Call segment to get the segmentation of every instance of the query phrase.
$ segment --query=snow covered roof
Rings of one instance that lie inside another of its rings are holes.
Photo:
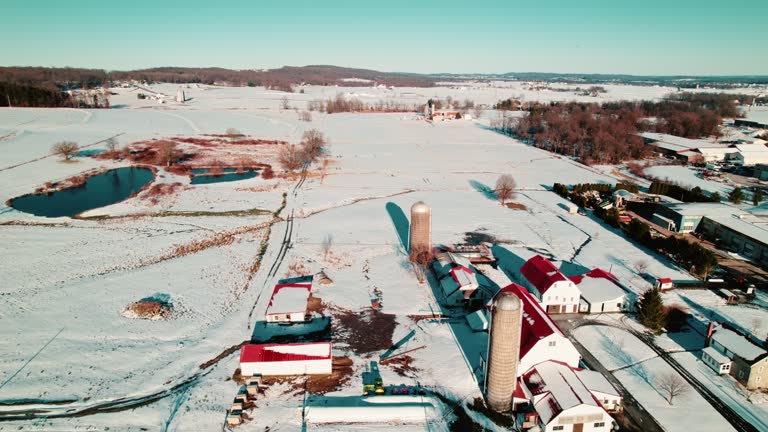
[[[721,328],[714,333],[711,340],[724,347],[726,350],[735,354],[747,361],[753,361],[762,356],[768,353],[766,350],[759,347],[750,342],[747,338],[729,329]]]
[[[556,282],[568,280],[553,263],[540,255],[536,255],[524,263],[520,270],[521,274],[536,288],[539,293],[543,294]]]
[[[768,153],[768,147],[762,144],[738,144],[734,147],[740,152],[743,153]]]
[[[274,314],[300,312],[305,311],[307,307],[307,301],[311,291],[312,283],[288,283],[284,284],[277,284],[275,287],[267,309],[267,314]]]
[[[738,152],[738,149],[734,148],[726,147],[700,147],[696,149],[702,154],[705,155],[723,155]]]
[[[731,359],[730,359],[712,347],[708,346],[703,349],[702,351],[717,362],[719,364],[727,364],[731,362]]]
[[[618,278],[609,272],[596,268],[584,274],[570,277],[573,282],[576,283],[581,292],[581,296],[590,304],[596,304],[619,299],[623,297],[626,293],[618,284]]]
[[[637,195],[633,193],[623,189],[619,189],[614,192],[614,196],[619,196],[626,199],[629,198],[633,198],[637,196]]]
[[[538,302],[526,289],[519,285],[513,283],[500,290],[488,304],[490,306],[496,297],[502,292],[510,292],[516,295],[521,301],[523,308],[523,318],[521,327],[520,344],[520,358],[524,357],[536,344],[540,340],[555,333],[563,337],[562,331],[542,308]]]
[[[620,397],[621,395],[619,391],[608,381],[608,379],[599,372],[586,369],[575,369],[574,371],[585,386],[592,392],[597,392]]]
[[[587,405],[602,409],[599,403],[574,371],[568,365],[553,361],[546,361],[535,366],[523,376],[523,382],[534,395],[545,395],[534,404],[536,410],[544,424],[548,424],[562,412],[568,409],[583,405]]]
[[[644,132],[639,134],[642,137],[648,140],[654,141],[652,145],[674,151],[683,151],[703,147],[716,147],[719,145],[711,140],[703,139],[690,139],[667,134],[648,132]]]
[[[735,207],[720,203],[709,202],[711,203],[683,203],[663,204],[664,206],[682,216],[704,216],[713,217],[717,216],[746,215],[747,213]]]
[[[273,344],[250,344],[242,346],[240,356],[240,363],[263,362],[298,361],[331,359],[331,342],[320,342],[318,343]]]
[[[729,216],[709,217],[708,218],[723,226],[763,244],[768,244],[768,231],[763,225],[751,223],[747,220],[739,217],[736,215],[727,215]]]

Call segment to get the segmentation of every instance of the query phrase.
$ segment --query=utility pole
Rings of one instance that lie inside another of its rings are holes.
[[[9,93],[8,95],[7,93],[8,107],[11,108],[12,108],[10,97]]]

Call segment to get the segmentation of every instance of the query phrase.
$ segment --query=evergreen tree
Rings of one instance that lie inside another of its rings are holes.
[[[760,202],[764,199],[762,190],[757,188],[753,194],[753,204],[754,206],[758,206]]]
[[[720,202],[721,200],[720,194],[717,192],[715,192],[710,195],[710,200],[713,202]]]
[[[729,195],[729,201],[735,204],[740,204],[744,198],[744,194],[741,188],[740,187],[736,187]]]
[[[638,317],[641,323],[655,332],[659,332],[666,324],[666,316],[663,302],[658,289],[656,288],[652,288],[644,293],[639,305],[638,313]]]

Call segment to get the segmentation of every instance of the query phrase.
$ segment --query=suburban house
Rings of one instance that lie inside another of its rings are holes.
[[[466,257],[461,255],[448,252],[443,252],[436,255],[432,265],[439,282],[444,297],[444,301],[447,306],[468,306],[471,302],[472,296],[479,287],[476,273],[471,267],[470,260]]]
[[[578,287],[569,279],[550,261],[540,255],[536,255],[522,265],[520,272],[529,283],[530,291],[542,305],[548,314],[561,313],[578,313],[581,294]]]
[[[274,287],[272,295],[269,302],[266,314],[266,321],[274,323],[286,323],[303,322],[307,320],[307,311],[308,301],[312,287],[311,278],[306,282],[302,281],[298,282],[279,283]]]
[[[532,368],[521,377],[519,385],[530,398],[530,405],[538,416],[538,427],[544,432],[567,431],[583,432],[612,431],[614,422],[601,401],[588,385],[597,383],[599,388],[596,392],[602,395],[604,390],[609,394],[619,394],[604,377],[586,374],[580,375],[578,371],[568,365],[553,361],[548,361],[539,364]],[[621,405],[620,396],[618,402],[611,401],[612,406]],[[588,378],[586,382],[581,378]]]
[[[240,367],[242,376],[251,376],[260,375],[265,376],[290,375],[330,374],[332,370],[331,342],[320,342],[318,343],[271,344],[250,344],[242,346],[240,356]]]
[[[627,292],[620,286],[617,277],[610,273],[601,269],[597,268],[584,274],[570,277],[570,278],[577,286],[581,293],[581,297],[580,312],[591,313],[616,312],[622,312],[628,308]]]
[[[768,352],[763,348],[756,345],[746,337],[732,330],[722,327],[714,332],[709,341],[709,346],[732,361],[729,373],[750,390],[768,388]]]
[[[518,368],[518,376],[528,371],[531,367],[546,361],[558,361],[574,368],[578,367],[581,356],[574,346],[531,294],[525,288],[513,283],[499,291],[496,296],[503,292],[510,292],[516,295],[522,303],[523,315],[520,332],[520,350]],[[486,307],[474,314],[485,314],[486,320],[494,300],[491,299]]]

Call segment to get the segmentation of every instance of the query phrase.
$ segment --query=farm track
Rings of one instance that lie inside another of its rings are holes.
[[[13,165],[5,167],[0,168],[0,171],[4,171],[12,169],[28,164],[42,160],[48,158],[56,156],[52,154],[47,155],[30,160]],[[96,142],[79,147],[81,150],[87,148],[92,147],[101,143],[105,142],[110,139],[118,137],[124,134],[124,132],[122,132],[112,136]]]

